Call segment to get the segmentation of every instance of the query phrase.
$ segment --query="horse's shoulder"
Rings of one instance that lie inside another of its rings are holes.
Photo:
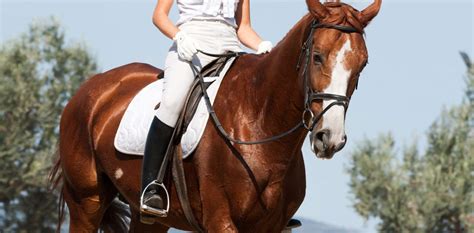
[[[229,76],[233,77],[236,76],[247,76],[248,73],[252,73],[252,70],[256,68],[258,63],[262,60],[262,56],[254,54],[246,54],[242,55],[237,59],[229,70]]]
[[[237,64],[247,65],[248,66],[249,64],[253,64],[253,65],[258,62],[263,58],[263,56],[251,53],[247,54],[245,54],[238,58],[240,59],[237,60]]]

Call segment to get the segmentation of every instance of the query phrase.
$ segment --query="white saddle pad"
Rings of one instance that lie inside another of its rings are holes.
[[[156,111],[154,108],[160,102],[162,97],[163,81],[157,80],[143,88],[132,100],[126,110],[124,115],[121,120],[114,142],[115,148],[122,153],[134,155],[143,155],[144,151],[147,134]],[[205,102],[201,99],[194,116],[190,123],[186,132],[183,136],[181,142],[183,153],[183,158],[185,158],[195,150],[204,132],[205,127],[209,117]],[[212,104],[213,103],[221,83],[230,66],[234,62],[234,57],[227,62],[219,77],[206,77],[204,81],[209,81],[216,80],[209,87],[207,91]]]

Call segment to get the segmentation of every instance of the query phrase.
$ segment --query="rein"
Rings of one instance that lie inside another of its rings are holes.
[[[347,96],[319,92],[315,91],[310,87],[310,83],[308,69],[310,60],[311,46],[313,43],[313,36],[316,29],[321,28],[335,29],[347,33],[361,33],[360,31],[353,27],[330,24],[320,23],[315,20],[313,20],[311,24],[311,30],[306,41],[303,43],[300,55],[296,69],[299,70],[301,61],[304,55],[305,60],[306,60],[303,68],[304,86],[305,95],[304,100],[305,109],[302,114],[302,120],[292,128],[284,132],[268,138],[252,141],[245,141],[232,138],[223,127],[217,116],[211,103],[210,99],[206,90],[203,75],[190,61],[189,63],[191,67],[196,74],[203,91],[203,95],[207,109],[219,132],[229,141],[237,144],[252,145],[268,143],[277,140],[293,133],[301,127],[303,127],[308,131],[312,132],[317,123],[321,120],[322,116],[332,107],[338,105],[343,106],[346,111],[350,100]],[[311,103],[318,100],[334,100],[317,115],[311,110]],[[202,54],[213,57],[237,57],[246,53],[240,52],[232,52],[224,54],[213,54],[198,50]],[[306,119],[308,115],[310,119]]]
[[[215,125],[221,134],[229,141],[238,144],[253,145],[266,143],[274,141],[286,136],[294,132],[304,125],[303,122],[301,122],[291,129],[283,133],[279,134],[275,136],[260,140],[252,141],[248,141],[238,140],[233,138],[226,132],[216,114],[204,85],[205,85],[203,76],[195,66],[190,63],[191,68],[197,73],[197,77],[202,88],[203,96],[205,100],[206,106],[212,120],[214,121]],[[212,54],[200,51],[199,52],[209,56],[216,57],[237,57],[245,53],[237,53],[233,52],[226,54]]]

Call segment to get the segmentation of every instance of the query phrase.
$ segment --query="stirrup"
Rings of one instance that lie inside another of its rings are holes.
[[[166,188],[163,184],[164,183],[160,183],[155,180],[154,180],[146,186],[141,195],[140,200],[140,212],[160,217],[167,217],[169,211],[170,205],[170,201],[169,194]],[[164,209],[158,209],[144,204],[144,196],[145,194],[153,184],[157,186],[155,190],[159,190],[160,189],[164,190],[166,201],[166,208]]]

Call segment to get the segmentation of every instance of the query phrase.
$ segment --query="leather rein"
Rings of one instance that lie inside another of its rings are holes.
[[[305,91],[304,104],[305,108],[302,114],[302,120],[292,128],[280,134],[264,139],[252,141],[245,141],[232,138],[223,127],[217,116],[211,103],[210,99],[204,86],[204,78],[197,68],[190,63],[191,67],[196,74],[203,91],[203,96],[205,100],[206,106],[212,120],[219,131],[228,141],[238,144],[251,145],[268,143],[279,139],[291,134],[302,127],[311,132],[312,132],[317,124],[325,113],[331,108],[336,105],[343,106],[346,112],[350,99],[346,96],[328,93],[318,92],[310,87],[310,79],[308,69],[310,61],[311,51],[311,47],[313,43],[313,36],[316,30],[320,28],[325,28],[338,30],[347,33],[363,33],[353,27],[331,24],[320,23],[314,19],[311,24],[311,29],[306,41],[302,44],[301,52],[296,69],[299,70],[302,59],[305,59],[302,75],[304,79],[304,93]],[[324,108],[321,112],[315,115],[311,109],[311,105],[313,102],[320,100],[334,100],[329,105]],[[243,54],[242,52],[232,52],[224,54],[213,54],[198,50],[202,54],[213,57],[237,57]]]

